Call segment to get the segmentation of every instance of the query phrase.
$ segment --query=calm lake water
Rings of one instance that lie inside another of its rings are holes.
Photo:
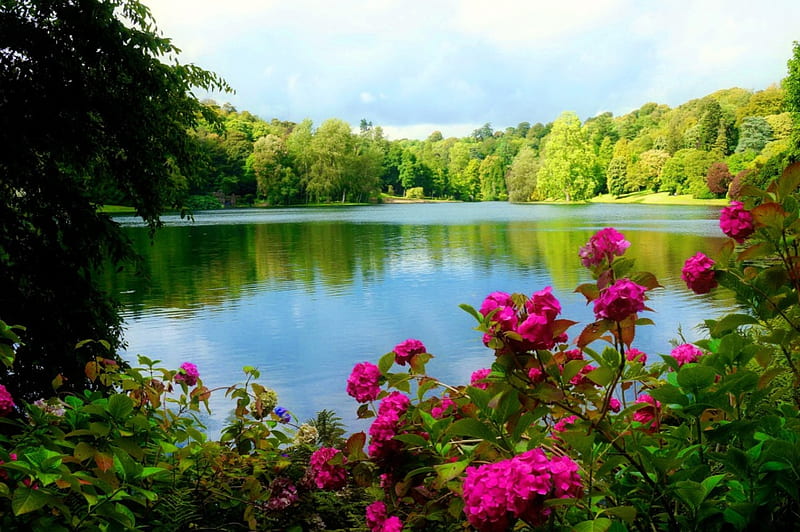
[[[492,365],[492,352],[483,346],[472,317],[457,307],[462,302],[478,307],[485,296],[495,290],[530,293],[551,285],[564,310],[561,316],[582,322],[568,331],[575,337],[594,316],[581,295],[572,292],[577,284],[592,280],[577,258],[578,249],[600,228],[612,226],[621,231],[632,244],[628,252],[640,269],[653,271],[666,289],[653,292],[649,303],[656,326],[639,327],[634,345],[658,360],[657,353],[668,353],[680,329],[689,341],[701,336],[695,325],[734,306],[727,294],[694,296],[679,278],[683,261],[697,251],[711,251],[723,242],[717,221],[719,208],[639,205],[514,205],[506,203],[398,204],[359,207],[216,211],[197,214],[192,222],[168,215],[151,245],[147,230],[132,218],[118,217],[144,258],[145,279],[124,271],[108,279],[108,285],[123,301],[129,360],[139,353],[161,360],[166,367],[176,368],[185,360],[197,364],[206,385],[212,388],[242,381],[242,365],[258,366],[262,375],[260,382],[278,392],[281,403],[303,422],[322,409],[334,409],[352,431],[367,426],[354,418],[357,405],[344,391],[346,379],[355,363],[376,360],[407,337],[419,338],[436,357],[428,366],[429,373],[451,384],[466,383],[474,370]],[[221,391],[212,396],[213,418],[206,420],[213,434],[231,410]]]

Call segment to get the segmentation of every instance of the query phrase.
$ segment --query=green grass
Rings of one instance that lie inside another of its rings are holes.
[[[638,192],[615,197],[610,194],[601,195],[591,199],[590,202],[595,203],[630,203],[647,204],[670,205],[696,205],[723,206],[729,203],[729,199],[696,199],[689,195],[671,195],[666,192],[660,192],[656,193],[648,192]]]
[[[135,213],[135,209],[133,207],[117,205],[103,205],[99,210],[104,213],[115,214],[131,213]]]

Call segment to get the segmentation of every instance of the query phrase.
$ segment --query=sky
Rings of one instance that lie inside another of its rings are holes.
[[[651,102],[675,106],[718,90],[735,87],[758,91],[785,78],[793,42],[800,39],[800,0],[561,0],[555,1],[521,0],[146,0],[160,30],[182,51],[178,59],[220,74],[237,93],[217,95],[195,93],[248,111],[267,121],[273,118],[297,122],[309,117],[317,127],[328,118],[341,118],[357,128],[362,118],[382,127],[390,139],[425,138],[436,129],[446,136],[464,137],[486,122],[498,130],[524,122],[552,122],[564,111],[574,111],[583,120],[608,110],[618,117]]]

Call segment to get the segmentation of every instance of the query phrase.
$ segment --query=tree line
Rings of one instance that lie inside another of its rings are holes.
[[[425,140],[387,140],[382,128],[362,118],[358,128],[333,117],[316,127],[309,119],[296,123],[274,119],[266,121],[246,111],[209,100],[202,102],[215,120],[201,119],[191,134],[198,163],[180,184],[192,207],[216,206],[227,198],[238,198],[239,204],[285,205],[314,203],[374,201],[381,193],[469,201],[509,200],[516,202],[551,200],[583,201],[604,193],[618,196],[643,191],[690,194],[697,198],[724,197],[730,191],[734,196],[743,184],[763,185],[782,166],[795,146],[792,140],[793,122],[784,86],[774,85],[758,92],[737,88],[721,90],[673,108],[652,102],[617,118],[609,111],[582,121],[574,112],[565,112],[548,124],[523,122],[497,131],[488,122],[464,138],[445,138],[436,130]]]

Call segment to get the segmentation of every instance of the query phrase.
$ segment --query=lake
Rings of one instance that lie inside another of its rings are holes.
[[[707,317],[716,317],[735,305],[729,293],[694,296],[679,278],[684,260],[698,251],[710,252],[724,241],[717,222],[720,208],[640,205],[522,205],[495,203],[393,204],[357,207],[229,210],[197,213],[192,221],[167,215],[152,244],[147,230],[133,218],[117,217],[143,257],[142,271],[148,279],[125,272],[108,276],[107,285],[124,304],[128,360],[140,352],[174,369],[187,360],[197,364],[207,387],[226,386],[242,380],[242,365],[258,366],[262,383],[278,392],[280,403],[303,422],[322,409],[334,409],[352,431],[367,427],[354,417],[357,403],[344,393],[346,379],[355,363],[376,360],[402,340],[418,337],[435,357],[428,366],[429,373],[451,384],[465,384],[474,370],[492,365],[493,353],[483,346],[473,318],[457,306],[462,302],[479,307],[485,295],[497,290],[530,294],[550,285],[563,306],[562,317],[582,322],[569,330],[571,338],[593,319],[591,308],[573,288],[592,279],[577,258],[578,249],[601,227],[616,227],[632,244],[626,255],[635,258],[639,269],[653,271],[666,289],[653,291],[648,305],[656,312],[641,314],[655,320],[656,326],[639,327],[634,345],[658,361],[657,353],[667,354],[680,331],[690,341],[702,335],[695,327]],[[214,434],[232,407],[219,391],[212,398],[213,418],[205,420]]]

